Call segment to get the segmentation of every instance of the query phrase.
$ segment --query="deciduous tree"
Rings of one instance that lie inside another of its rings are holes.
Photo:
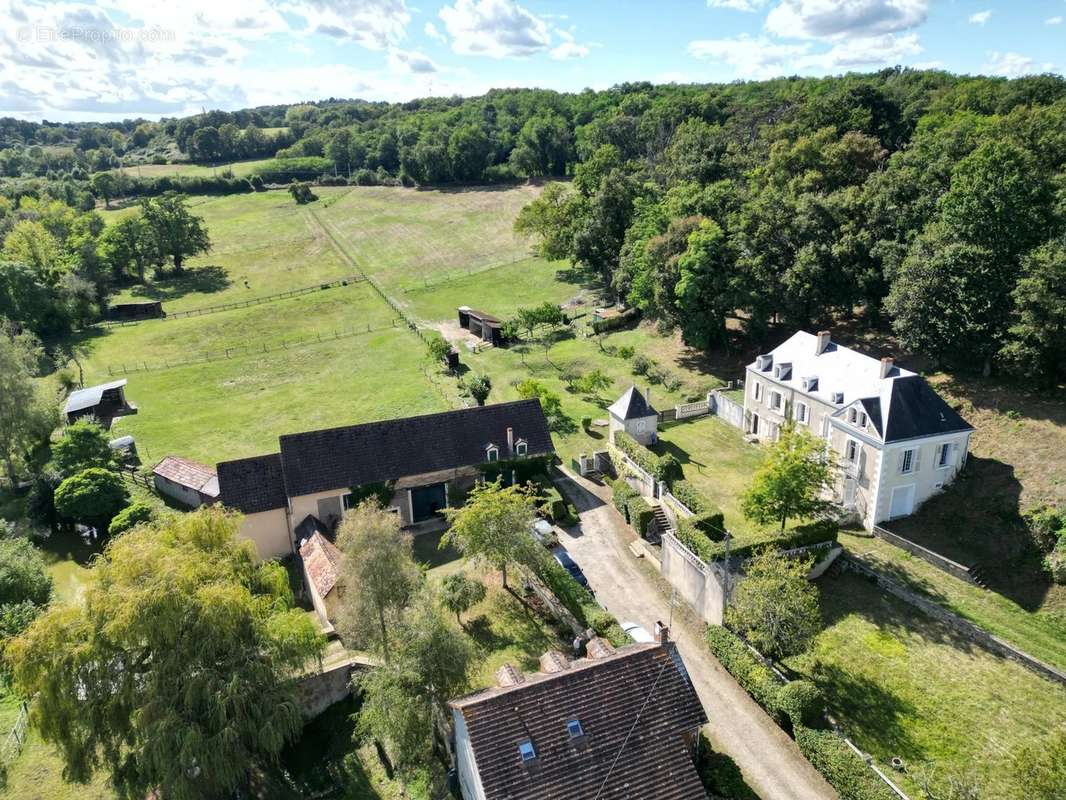
[[[444,608],[455,613],[457,622],[462,625],[461,615],[485,598],[486,590],[484,584],[477,580],[470,580],[464,573],[460,572],[448,576],[441,582],[440,601]]]
[[[0,458],[3,462],[9,481],[14,484],[21,468],[25,465],[27,457],[36,446],[46,440],[58,421],[58,405],[56,399],[34,380],[43,353],[36,338],[28,333],[13,335],[9,323],[0,317],[0,396],[3,400],[0,404]]]
[[[746,517],[760,524],[779,523],[783,532],[788,519],[813,515],[824,511],[829,504],[822,497],[823,491],[831,485],[835,465],[826,450],[824,441],[816,438],[806,431],[787,426],[781,429],[779,440],[768,446],[764,463],[756,472],[750,486],[741,497],[741,509]]]
[[[54,499],[55,507],[60,516],[95,527],[100,532],[107,531],[112,518],[128,505],[129,495],[121,476],[111,470],[97,467],[92,467],[76,473],[63,480],[56,489]]]
[[[171,258],[175,272],[180,273],[186,258],[208,251],[212,245],[202,218],[191,213],[188,208],[186,199],[183,195],[168,193],[160,197],[142,200],[141,207],[142,217],[152,238],[153,250],[160,258]]]
[[[324,640],[306,614],[294,607],[284,568],[275,562],[258,562],[251,542],[237,540],[239,518],[215,508],[174,517],[157,529],[134,530],[111,541],[87,575],[84,602],[51,607],[5,650],[18,692],[33,699],[36,727],[45,740],[58,747],[68,779],[84,783],[100,772],[106,773],[118,797],[140,800],[152,792],[177,800],[227,796],[244,786],[254,769],[273,760],[286,742],[300,731],[301,718],[295,685],[302,669],[323,652]]]
[[[441,541],[441,546],[454,545],[467,557],[487,564],[501,572],[503,585],[507,587],[507,568],[512,565],[533,563],[536,545],[531,533],[534,520],[535,500],[526,488],[518,485],[503,487],[500,481],[475,485],[463,506],[444,510],[451,527]]]
[[[52,445],[51,469],[63,479],[83,470],[94,467],[112,469],[115,463],[114,454],[109,445],[109,435],[101,426],[91,419],[83,418],[67,426],[59,440]]]

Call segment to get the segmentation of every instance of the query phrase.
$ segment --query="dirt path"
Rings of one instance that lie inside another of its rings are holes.
[[[731,756],[741,768],[750,787],[765,800],[835,800],[837,794],[802,755],[795,744],[747,694],[708,651],[697,626],[675,612],[672,632],[709,719],[708,734],[716,749]],[[610,490],[568,473],[560,487],[576,505],[581,522],[561,537],[561,542],[582,568],[599,601],[621,621],[637,622],[651,632],[656,620],[670,620],[670,603],[652,574],[655,569],[638,561],[627,548],[635,536],[609,502]]]

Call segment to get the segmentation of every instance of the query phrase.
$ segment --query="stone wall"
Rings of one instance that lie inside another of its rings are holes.
[[[843,568],[872,579],[881,590],[917,608],[927,615],[947,625],[963,637],[996,654],[1015,661],[1036,673],[1066,687],[1066,673],[1028,654],[971,622],[957,615],[935,602],[917,594],[858,560],[855,556],[846,553],[838,560]]]
[[[357,671],[369,668],[368,664],[353,660],[348,660],[337,665],[306,676],[300,680],[297,686],[298,699],[303,717],[308,720],[316,717],[332,705],[348,696],[351,690],[350,686],[353,675]]]
[[[882,527],[875,525],[872,530],[874,536],[883,540],[918,557],[937,568],[959,579],[972,584],[976,584],[971,568],[947,558],[918,544],[893,533]]]
[[[661,573],[682,598],[698,613],[701,619],[711,624],[721,625],[724,616],[726,589],[725,583],[726,575],[725,570],[719,566],[703,562],[674,536],[668,533],[662,537]]]

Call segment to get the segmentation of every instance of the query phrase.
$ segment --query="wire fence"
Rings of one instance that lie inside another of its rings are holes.
[[[348,285],[364,281],[365,277],[361,275],[353,275],[313,285],[248,299],[187,310],[167,313],[158,319],[169,320],[187,317],[198,316],[247,307],[294,297],[319,291]],[[145,320],[104,320],[103,324],[107,327],[122,327],[139,323]]]
[[[25,744],[29,719],[28,712],[28,704],[24,701],[20,707],[18,715],[0,750],[0,764],[8,764],[19,756]]]
[[[127,364],[109,364],[107,367],[109,376],[127,375],[142,372],[157,371],[236,358],[270,353],[353,337],[396,328],[404,320],[394,319],[387,325],[374,326],[370,323],[365,327],[315,332],[313,336],[290,340],[284,340],[276,344],[245,345],[230,347],[220,351],[204,352],[197,357],[151,363],[144,361]]]
[[[535,260],[535,258],[527,253],[515,254],[509,260],[499,261],[438,274],[432,279],[425,277],[420,282],[411,284],[401,289],[405,294],[420,291],[467,277],[481,274],[513,265],[520,262]]]

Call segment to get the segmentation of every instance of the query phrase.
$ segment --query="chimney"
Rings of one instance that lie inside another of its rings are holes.
[[[883,379],[887,378],[894,366],[894,361],[893,357],[883,357],[880,362],[880,378]]]
[[[615,654],[617,652],[614,646],[608,641],[602,637],[596,636],[589,641],[586,648],[587,657],[591,659],[603,659]]]
[[[831,335],[830,331],[819,331],[817,334],[816,355],[821,355],[828,347],[831,341]]]
[[[514,433],[512,427],[507,427],[507,442],[509,456],[514,454]]]
[[[654,628],[656,638],[659,644],[663,645],[669,642],[669,627],[660,621],[656,621]]]
[[[522,672],[516,668],[513,664],[507,663],[499,668],[495,674],[496,683],[499,687],[504,688],[516,686],[525,682],[525,678]]]
[[[539,662],[541,672],[548,674],[558,673],[569,669],[570,663],[568,659],[564,654],[557,650],[548,650],[540,657]]]

